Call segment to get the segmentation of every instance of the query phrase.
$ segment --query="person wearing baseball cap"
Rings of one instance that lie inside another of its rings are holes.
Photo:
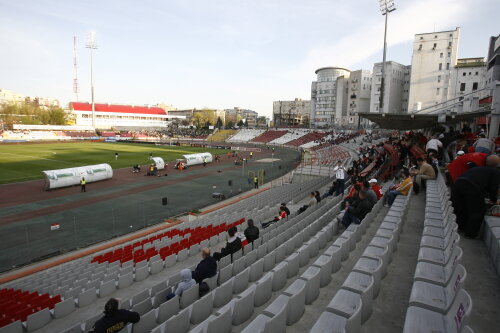
[[[377,180],[373,178],[374,179],[370,179],[369,182],[370,185],[372,190],[374,191],[376,195],[378,200],[379,200],[383,197],[383,193],[382,190],[378,184],[378,182]]]
[[[461,150],[457,152],[457,156],[461,156],[465,155],[465,152],[462,150]]]

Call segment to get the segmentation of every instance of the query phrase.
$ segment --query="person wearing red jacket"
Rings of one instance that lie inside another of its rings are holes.
[[[383,197],[383,193],[379,185],[378,186],[378,182],[376,179],[373,179],[369,180],[370,185],[372,190],[374,191],[376,195],[378,200],[379,200]]]
[[[450,163],[449,163],[447,167],[450,177],[454,183],[458,177],[471,168],[477,166],[485,166],[488,155],[484,153],[475,152],[473,153],[467,153],[458,157]]]

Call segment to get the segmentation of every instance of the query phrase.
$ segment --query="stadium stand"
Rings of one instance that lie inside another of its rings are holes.
[[[264,132],[264,130],[252,129],[242,129],[237,132],[237,133],[226,140],[226,142],[232,143],[241,142],[247,142],[260,135]]]
[[[312,141],[319,140],[328,135],[328,133],[324,132],[311,132],[307,134],[291,141],[287,142],[286,145],[293,146],[297,146],[297,147],[308,143]]]
[[[311,131],[307,129],[293,129],[286,134],[280,137],[269,142],[270,144],[279,145],[284,145],[288,142],[294,140],[303,136],[309,133]]]
[[[236,133],[236,130],[219,130],[214,133],[207,138],[207,141],[214,142],[223,142],[228,138]]]
[[[267,143],[276,139],[288,133],[286,130],[280,130],[276,131],[272,130],[269,130],[250,140],[250,142],[254,142]]]

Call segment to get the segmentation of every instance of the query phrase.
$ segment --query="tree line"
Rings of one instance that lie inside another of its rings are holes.
[[[66,125],[68,122],[68,115],[62,108],[54,106],[48,107],[41,107],[35,104],[27,103],[21,104],[9,104],[0,106],[0,119],[5,128],[12,128],[12,124],[41,125]]]

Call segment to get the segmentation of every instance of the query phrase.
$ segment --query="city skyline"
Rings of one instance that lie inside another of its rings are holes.
[[[310,83],[314,78],[316,69],[327,66],[372,70],[374,63],[382,60],[383,20],[375,0],[364,0],[353,3],[318,0],[306,4],[298,1],[214,1],[209,5],[201,1],[174,1],[164,4],[154,1],[145,1],[140,6],[128,1],[110,1],[103,3],[96,1],[59,3],[54,1],[17,3],[13,1],[0,0],[0,51],[0,87],[25,95],[59,98],[63,105],[73,100],[73,36],[77,36],[77,52],[81,102],[90,100],[90,75],[88,51],[85,47],[86,33],[96,31],[99,49],[94,51],[95,90],[96,102],[144,105],[165,102],[179,108],[210,107],[225,109],[237,106],[257,111],[260,115],[271,116],[274,100],[310,99]],[[461,27],[461,38],[458,54],[459,58],[486,56],[489,36],[499,34],[494,15],[500,10],[500,4],[493,0],[481,0],[474,2],[444,0],[396,3],[397,10],[389,16],[388,59],[409,65],[411,61],[412,41],[416,33],[449,30]]]

